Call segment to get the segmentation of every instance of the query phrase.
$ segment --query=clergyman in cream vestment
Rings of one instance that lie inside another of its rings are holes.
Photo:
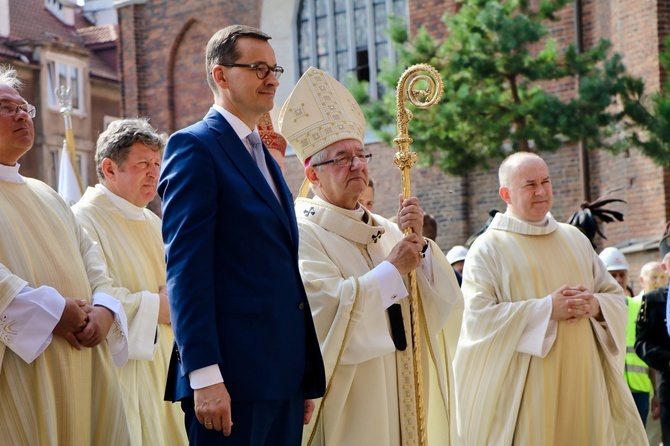
[[[0,444],[16,446],[109,445],[127,446],[130,442],[115,365],[122,366],[128,358],[125,318],[120,302],[112,297],[112,285],[97,248],[79,225],[67,204],[45,183],[19,175],[18,158],[32,147],[34,134],[32,120],[36,112],[15,90],[19,84],[14,70],[3,67],[0,73],[0,279]]]
[[[160,319],[161,299],[160,290],[166,281],[166,268],[160,218],[145,207],[155,196],[161,158],[165,140],[145,119],[126,119],[115,121],[99,136],[96,151],[96,162],[100,183],[89,189],[72,209],[80,223],[98,245],[104,256],[109,272],[117,291],[124,291],[120,297],[128,318],[130,350],[128,364],[118,370],[126,412],[134,443],[138,446],[175,446],[187,444],[183,413],[179,405],[164,401],[164,396],[169,362],[174,339],[169,321]],[[167,309],[167,294],[161,303]]]
[[[465,302],[463,324],[454,364],[456,383],[458,425],[465,445],[584,445],[647,445],[646,436],[630,392],[624,380],[622,357],[625,353],[626,304],[622,289],[607,271],[585,236],[575,227],[557,222],[549,212],[553,196],[546,163],[534,154],[516,153],[502,164],[501,171],[513,167],[511,176],[501,174],[501,193],[508,205],[507,213],[495,216],[487,231],[478,237],[469,250],[466,259],[462,286]],[[566,285],[571,288],[558,292]]]
[[[455,444],[456,433],[451,365],[461,320],[462,298],[453,270],[435,243],[422,237],[423,213],[415,197],[401,202],[397,224],[371,213],[359,204],[360,195],[368,186],[367,164],[371,156],[364,148],[365,121],[359,106],[343,85],[326,73],[312,67],[305,72],[280,112],[280,130],[306,167],[305,172],[315,194],[313,199],[299,198],[295,206],[300,234],[299,266],[311,308],[326,368],[327,389],[303,435],[303,445],[354,446],[361,445],[410,446],[419,444],[410,312],[406,274],[415,270],[420,304],[418,329],[421,334],[421,364],[428,444],[443,445]],[[413,233],[404,237],[402,230],[411,228]]]

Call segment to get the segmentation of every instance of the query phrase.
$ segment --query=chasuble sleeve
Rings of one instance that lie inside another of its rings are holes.
[[[138,360],[152,360],[155,353],[155,345],[159,308],[159,295],[148,291],[132,292],[123,286],[114,286],[114,283],[120,283],[119,278],[115,278],[116,282],[112,281],[112,296],[120,301],[126,316],[128,329],[127,334],[129,346],[129,359]],[[109,252],[105,252],[106,247],[111,246],[115,243],[122,243],[124,240],[114,240],[110,234],[100,233],[91,214],[90,216],[84,206],[75,210],[76,217],[99,251],[107,272],[111,271],[106,262],[114,261]],[[121,258],[116,261],[123,261]]]
[[[112,356],[117,367],[120,367],[126,363],[128,358],[128,342],[127,335],[128,331],[127,318],[120,301],[115,298],[115,292],[108,274],[105,262],[97,246],[85,231],[82,226],[76,223],[77,233],[81,253],[87,273],[92,293],[92,304],[104,306],[114,313],[114,322],[106,337]]]
[[[617,356],[622,370],[625,362],[626,344],[626,329],[628,313],[625,295],[621,287],[606,269],[604,265],[597,257],[595,251],[591,250],[592,254],[594,284],[593,295],[597,298],[605,322],[599,322],[591,317],[591,322],[595,332],[601,344],[610,355]]]
[[[459,316],[456,321],[460,327],[460,312],[463,306],[463,296],[453,269],[444,255],[433,256],[429,265],[432,270],[426,271],[422,268],[417,268],[416,273],[418,286],[426,319],[431,335],[435,335],[444,325],[450,317],[455,308],[459,308]],[[441,252],[437,244],[427,238],[432,252]]]
[[[332,237],[332,244],[324,243],[323,236],[326,231],[308,223],[299,221],[300,237],[299,266],[305,288],[310,304],[317,334],[323,352],[327,373],[331,372],[335,365],[335,361],[342,348],[342,364],[356,364],[393,352],[395,348],[388,326],[385,309],[381,297],[381,287],[374,274],[362,258],[360,251],[339,237]]]
[[[28,285],[28,282],[13,274],[11,272],[4,264],[0,264],[0,314],[4,311],[14,298],[18,295],[20,291]]]
[[[465,304],[462,326],[454,360],[454,370],[457,408],[457,418],[460,432],[467,444],[486,444],[495,415],[493,410],[482,411],[482,408],[492,408],[496,406],[500,395],[506,389],[512,393],[524,382],[530,355],[520,353],[516,350],[526,327],[541,304],[541,299],[516,300],[521,296],[506,293],[502,285],[504,277],[510,274],[499,259],[506,257],[495,251],[495,244],[488,245],[481,237],[472,246],[465,264],[462,287]],[[514,382],[504,382],[511,369],[517,372]],[[518,401],[513,401],[511,411]]]

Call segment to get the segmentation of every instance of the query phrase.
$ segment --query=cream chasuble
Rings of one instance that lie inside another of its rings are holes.
[[[54,335],[52,341],[43,353],[28,364],[0,342],[0,400],[4,403],[0,414],[0,443],[10,445],[129,445],[128,429],[115,367],[106,341],[95,347],[77,350],[61,337]],[[2,242],[0,246],[0,311],[5,309],[27,281],[29,287],[52,286],[63,296],[86,300],[90,305],[92,293],[99,292],[113,294],[100,254],[76,221],[66,203],[47,184],[26,177],[25,183],[0,182],[0,226],[2,230]]]
[[[416,424],[413,418],[401,418],[401,414],[410,417],[414,403],[409,308],[408,299],[401,300],[408,347],[404,352],[396,351],[390,332],[389,323],[380,292],[380,284],[371,270],[383,261],[403,236],[396,224],[364,211],[369,224],[351,217],[347,212],[321,199],[296,199],[296,211],[300,233],[299,265],[312,312],[326,368],[327,388],[325,397],[317,402],[317,408],[303,435],[303,444],[335,446],[377,445],[392,446],[416,444]],[[449,445],[455,437],[456,432],[452,406],[453,392],[451,361],[456,344],[462,312],[462,298],[453,270],[441,254],[433,257],[432,284],[428,281],[421,268],[417,269],[417,281],[420,292],[421,307],[422,363],[425,405],[427,409],[428,444]],[[439,248],[433,242],[431,249],[439,253]]]
[[[646,435],[629,390],[624,380],[619,356],[625,353],[626,305],[622,290],[600,262],[589,241],[573,226],[559,223],[549,214],[547,226],[534,226],[506,214],[497,214],[487,231],[477,239],[468,252],[463,278],[465,313],[454,366],[456,385],[458,424],[465,445],[487,445],[647,445]],[[606,322],[600,323],[592,319],[570,323],[563,321],[556,323],[555,340],[544,357],[518,352],[519,342],[544,298],[563,285],[575,286],[580,284],[594,292]]]
[[[170,326],[157,323],[158,311],[157,295],[148,297],[143,291],[157,293],[160,285],[166,284],[166,269],[160,219],[148,209],[144,209],[145,221],[126,219],[101,189],[88,188],[83,197],[73,208],[76,217],[92,238],[98,243],[106,261],[114,286],[127,289],[130,293],[118,293],[127,315],[131,342],[131,359],[118,372],[128,419],[135,445],[187,445],[183,413],[180,406],[163,400],[168,367],[174,338]],[[145,356],[137,352],[156,352],[152,359],[132,359]],[[157,335],[157,346],[153,347]]]

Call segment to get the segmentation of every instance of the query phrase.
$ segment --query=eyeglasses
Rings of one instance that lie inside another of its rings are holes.
[[[224,63],[218,65],[228,67],[237,67],[255,69],[257,77],[260,79],[264,79],[267,78],[270,72],[273,72],[276,78],[278,79],[283,75],[284,71],[283,67],[276,65],[272,67],[265,63],[261,62],[262,63],[252,64]]]
[[[26,103],[22,104],[17,104],[13,102],[9,101],[0,101],[0,116],[15,117],[19,112],[21,110],[28,114],[31,118],[35,118],[36,114],[36,108],[32,105]]]
[[[338,158],[332,159],[311,165],[312,167],[316,167],[329,164],[332,164],[338,167],[349,167],[353,166],[354,160],[356,159],[362,163],[367,164],[369,163],[372,157],[372,153],[363,153],[365,154],[351,155],[344,155]]]

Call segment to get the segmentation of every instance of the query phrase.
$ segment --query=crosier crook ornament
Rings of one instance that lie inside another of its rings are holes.
[[[398,147],[398,151],[395,155],[394,162],[402,172],[402,191],[403,199],[411,198],[410,170],[417,161],[417,153],[410,151],[410,145],[413,140],[408,135],[408,124],[414,115],[405,106],[406,100],[418,108],[426,109],[433,106],[440,100],[443,93],[443,84],[439,72],[432,66],[425,64],[417,64],[406,69],[398,82],[396,90],[396,105],[398,134],[394,140]],[[423,446],[427,445],[426,428],[420,346],[421,347],[419,313],[420,311],[417,284],[414,270],[408,273],[410,293],[410,304],[413,363],[414,369],[417,422],[419,445]],[[428,88],[424,90],[414,89],[421,80],[428,84]],[[405,233],[411,233],[413,229],[407,228]]]

